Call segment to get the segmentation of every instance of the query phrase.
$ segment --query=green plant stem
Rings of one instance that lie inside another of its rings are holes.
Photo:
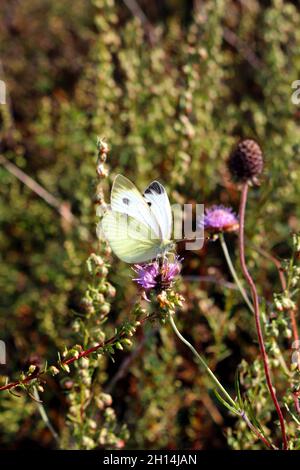
[[[169,317],[171,325],[174,331],[177,336],[193,353],[201,364],[212,380],[217,387],[230,404],[230,409],[233,408],[232,411],[236,413],[239,417],[243,419],[255,435],[270,449],[274,449],[273,445],[253,426],[249,419],[244,410],[239,409],[236,402],[232,398],[211,370],[207,364],[205,360],[196,350],[190,343],[189,341],[185,339],[179,331],[176,325],[172,314],[170,314]]]
[[[223,233],[220,233],[219,236],[220,243],[227,263],[228,267],[235,282],[240,291],[241,294],[252,313],[254,313],[254,309],[252,304],[237,274],[230,257]]]
[[[256,436],[258,438],[269,448],[273,450],[279,450],[271,444],[258,430],[251,422],[248,417],[244,411],[241,411],[240,416]]]
[[[229,269],[237,287],[248,306],[251,312],[254,313],[254,308],[249,298],[247,293],[243,287],[241,282],[237,274],[231,259],[223,233],[222,232],[219,236],[220,243],[223,250],[226,261]],[[290,376],[290,373],[284,358],[280,352],[278,356],[278,359],[285,374]],[[277,343],[274,338],[274,340],[277,346]]]
[[[49,419],[45,409],[41,400],[40,399],[37,387],[34,387],[33,393],[36,400],[37,407],[41,417],[46,426],[47,426],[53,437],[56,442],[59,443],[59,436],[53,427]]]
[[[211,370],[204,359],[199,354],[196,350],[181,334],[177,328],[172,315],[170,315],[170,322],[175,333],[178,337],[193,353],[197,358],[210,377],[214,383],[231,405],[232,406],[236,409],[237,408],[237,404],[235,402],[219,381],[212,371]]]

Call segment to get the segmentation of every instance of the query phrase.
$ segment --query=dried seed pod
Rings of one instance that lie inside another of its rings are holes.
[[[231,154],[227,162],[228,168],[232,177],[235,181],[244,183],[248,181],[249,182],[257,183],[257,177],[262,173],[264,164],[262,151],[259,145],[253,140],[249,139],[240,142]]]

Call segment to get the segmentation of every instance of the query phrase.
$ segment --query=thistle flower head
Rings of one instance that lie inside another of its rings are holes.
[[[133,279],[140,286],[145,290],[154,289],[158,291],[169,288],[172,284],[175,278],[180,272],[181,268],[180,260],[176,256],[174,260],[175,261],[171,262],[167,259],[162,260],[164,261],[159,260],[146,264],[138,264],[134,265],[134,270],[137,275],[137,277]]]
[[[143,289],[148,290],[154,288],[156,285],[156,280],[159,274],[159,266],[157,262],[156,262],[144,265],[140,265],[138,264],[134,265],[134,271],[135,271],[137,275],[138,276],[132,280],[136,281]]]
[[[262,151],[260,147],[255,141],[250,139],[247,139],[240,142],[231,154],[229,158],[227,163],[229,171],[232,177],[235,181],[244,183],[249,182],[257,183],[257,177],[262,173],[264,164],[263,158]]]
[[[202,227],[206,230],[213,233],[226,232],[233,231],[237,230],[239,226],[239,222],[237,216],[230,207],[226,207],[222,205],[215,205],[210,208],[205,210],[205,212],[202,218],[199,223],[200,227]]]

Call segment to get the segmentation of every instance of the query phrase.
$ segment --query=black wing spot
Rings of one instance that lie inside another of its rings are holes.
[[[151,207],[152,203],[151,202],[147,202],[148,206]]]
[[[162,194],[164,191],[164,189],[162,185],[156,181],[155,181],[151,183],[147,189],[146,188],[145,194],[150,194],[148,193],[154,192],[158,194]]]
[[[130,203],[129,199],[124,197],[122,200],[124,204],[129,205],[129,201]]]

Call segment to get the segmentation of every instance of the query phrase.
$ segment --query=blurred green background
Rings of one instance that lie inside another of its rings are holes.
[[[266,166],[261,188],[251,191],[247,222],[247,238],[281,256],[289,256],[291,230],[300,230],[299,213],[300,182],[299,177],[300,148],[299,135],[300,107],[291,102],[293,80],[300,79],[300,9],[297,1],[209,0],[116,1],[112,0],[2,0],[0,6],[0,77],[7,85],[7,105],[0,105],[0,195],[0,290],[0,332],[7,346],[8,364],[1,367],[1,374],[13,377],[32,360],[54,362],[64,346],[76,343],[76,335],[70,327],[79,301],[88,281],[85,262],[90,252],[97,250],[95,209],[93,205],[97,136],[104,137],[110,146],[108,161],[111,178],[119,172],[131,178],[141,190],[151,179],[158,178],[167,188],[172,202],[224,203],[237,209],[239,194],[227,177],[225,162],[232,146],[242,137],[256,138],[264,151]],[[127,424],[130,434],[124,448],[158,449],[163,448],[229,448],[224,429],[235,422],[219,406],[209,388],[209,380],[201,374],[188,351],[177,342],[167,327],[151,331],[151,327],[137,337],[136,345],[143,339],[142,347],[112,387],[111,381],[131,352],[119,352],[114,363],[106,360],[101,369],[103,389],[109,387],[118,422]],[[250,361],[257,355],[253,322],[236,291],[203,280],[203,276],[232,281],[218,244],[209,243],[198,253],[184,253],[183,276],[180,288],[187,301],[179,319],[181,328],[229,388],[233,386],[235,370],[242,357]],[[15,397],[5,392],[0,397],[0,424],[1,448],[55,448],[55,443],[39,417],[35,403],[27,396]],[[126,318],[136,292],[130,267],[114,259],[109,278],[117,290],[107,326],[112,328]],[[65,438],[65,447],[72,447],[65,418],[68,410],[66,395],[59,380],[51,379],[45,388],[44,402],[54,426]],[[249,246],[250,266],[267,298],[278,283],[274,267]],[[54,197],[50,205],[13,174],[17,166]],[[58,203],[66,215],[71,211],[78,222],[67,220],[54,206]],[[231,253],[235,254],[236,236],[228,237]],[[7,160],[16,166],[7,168]]]

